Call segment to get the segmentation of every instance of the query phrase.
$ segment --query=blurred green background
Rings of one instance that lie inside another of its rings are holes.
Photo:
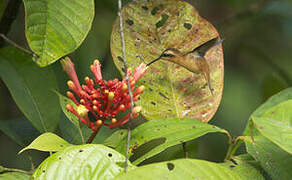
[[[234,136],[242,135],[241,134],[251,113],[270,96],[292,85],[292,64],[291,60],[292,54],[292,4],[291,0],[189,0],[189,2],[194,5],[199,12],[201,16],[210,21],[217,29],[221,37],[225,39],[223,44],[225,60],[225,76],[224,89],[222,101],[216,114],[210,123],[228,130]],[[89,74],[89,66],[94,59],[98,58],[102,63],[103,72],[105,79],[109,79],[120,76],[114,67],[110,53],[110,37],[112,25],[117,13],[117,0],[96,0],[96,13],[92,28],[84,42],[75,52],[70,55],[76,65],[77,72],[80,78]],[[191,157],[195,157],[215,161],[222,161],[225,155],[227,148],[227,141],[225,136],[216,134],[211,134],[188,143],[187,148]],[[12,167],[26,169],[30,169],[30,162],[27,157],[27,154],[17,155],[17,152],[22,148],[11,139],[0,131],[0,165],[8,167]],[[12,119],[24,117],[17,107],[4,83],[0,79],[0,121],[7,121]],[[17,43],[27,48],[24,32],[24,9],[22,5],[9,33],[7,36]],[[172,158],[182,157],[181,148],[179,145],[168,149],[169,153],[163,153],[147,161],[149,162]],[[60,91],[64,94],[66,87],[67,76],[61,70],[60,62],[57,62],[52,65],[57,75]],[[47,154],[33,151],[31,153],[34,162],[38,164]],[[0,16],[3,11],[3,7],[0,4]],[[243,152],[245,148],[241,148],[239,152]]]

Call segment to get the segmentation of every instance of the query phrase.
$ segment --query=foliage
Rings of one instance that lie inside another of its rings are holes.
[[[28,171],[0,166],[0,179],[147,179],[236,179],[240,180],[287,179],[291,178],[292,150],[291,138],[292,130],[291,124],[292,116],[292,88],[288,88],[272,96],[251,114],[243,134],[233,139],[227,130],[207,123],[214,115],[220,103],[223,89],[224,70],[222,42],[216,29],[211,23],[201,17],[196,9],[190,4],[182,0],[140,1],[131,1],[121,9],[122,22],[117,18],[113,24],[110,44],[113,63],[110,68],[117,68],[123,78],[110,80],[103,77],[112,77],[114,73],[97,60],[89,67],[95,78],[86,77],[84,86],[79,81],[72,61],[67,57],[61,62],[70,79],[67,84],[74,93],[66,92],[67,97],[62,95],[65,87],[60,80],[60,66],[57,61],[77,49],[90,31],[93,21],[95,4],[93,0],[69,1],[71,0],[34,1],[24,0],[25,14],[25,33],[28,45],[32,51],[26,50],[7,38],[0,28],[1,37],[16,47],[2,47],[0,42],[0,76],[17,105],[25,117],[6,121],[0,121],[0,129],[23,148],[18,152],[26,155],[33,150],[43,151],[51,154],[38,167]],[[224,134],[228,148],[224,162],[214,162],[189,156],[189,152],[198,152],[198,143],[193,150],[188,149],[188,144],[200,141],[203,136],[211,133]],[[159,155],[171,152],[172,147],[179,147],[181,153],[184,158],[174,160],[169,157],[166,161],[159,160]],[[121,42],[125,41],[128,70],[125,71],[124,57]],[[216,41],[211,48],[204,46],[214,39]],[[0,0],[0,18],[5,4]],[[240,153],[238,149],[242,143],[246,152]],[[87,66],[86,60],[75,64]],[[114,131],[108,130],[117,127],[127,128]],[[289,78],[281,71],[285,80],[289,83]],[[153,59],[162,59],[150,66]],[[286,86],[279,81],[280,90]],[[131,107],[131,98],[137,103]],[[173,59],[162,58],[160,57],[172,57]],[[156,157],[158,162],[151,161]],[[4,12],[9,14],[7,7]],[[98,140],[94,141],[96,134]],[[266,94],[272,93],[265,90]]]

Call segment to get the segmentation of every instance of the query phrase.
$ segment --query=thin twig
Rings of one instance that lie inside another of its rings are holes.
[[[30,162],[31,166],[31,171],[34,171],[35,167],[33,160],[32,161],[32,157],[29,153],[28,156],[28,158]]]
[[[118,14],[119,18],[120,32],[121,43],[123,56],[123,60],[125,73],[126,83],[127,81],[128,90],[130,98],[131,105],[130,112],[130,121],[132,118],[132,113],[134,106],[133,97],[129,80],[129,77],[127,73],[127,61],[126,57],[125,44],[123,28],[122,8],[122,4],[121,0],[118,0]],[[129,151],[130,135],[130,127],[128,126],[127,140],[126,145],[126,152],[125,169],[125,173],[127,172]]]
[[[11,26],[13,22],[16,18],[18,13],[19,8],[22,2],[21,0],[10,0],[7,5],[4,12],[0,22],[0,33],[6,35],[7,35],[10,30]],[[3,47],[4,43],[4,42],[1,38],[0,40],[0,47]]]
[[[32,171],[27,171],[18,169],[10,168],[2,167],[4,172],[17,172],[26,174],[30,175],[34,172]]]
[[[33,52],[29,50],[22,47],[14,42],[8,38],[3,34],[0,33],[0,37],[2,37],[6,42],[22,51],[33,56],[36,56]]]
[[[186,147],[186,142],[183,142],[182,145],[183,150],[184,154],[184,158],[188,158],[188,153]]]

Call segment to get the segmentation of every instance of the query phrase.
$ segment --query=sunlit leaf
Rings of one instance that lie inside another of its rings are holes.
[[[253,159],[252,158],[247,160],[246,157],[251,155],[241,155],[239,156],[232,157],[233,161],[228,161],[222,164],[223,166],[227,167],[232,171],[236,172],[241,178],[243,180],[251,180],[249,179],[258,180],[264,180],[264,178],[262,174],[263,171],[255,160]],[[253,165],[257,163],[257,166]]]
[[[235,180],[241,180],[240,176],[236,173],[225,167],[219,164],[202,160],[188,159],[181,159],[179,160],[169,161],[142,166],[135,169],[127,173],[117,177],[116,179],[121,180],[129,180],[138,179],[142,180],[165,179],[170,180],[187,179],[193,179],[216,180],[222,179]]]
[[[35,139],[31,144],[24,148],[19,152],[19,154],[26,150],[33,149],[41,151],[60,151],[71,145],[66,141],[58,136],[52,133],[44,133]]]
[[[292,88],[289,88],[275,95],[269,99],[253,113],[250,119],[249,125],[245,131],[245,135],[252,135],[250,132],[250,128],[255,128],[260,134],[264,136],[271,141],[276,144],[281,148],[290,153],[292,153],[291,137],[292,131],[291,121],[292,117]]]
[[[30,178],[31,176],[24,173],[16,172],[2,172],[4,173],[0,173],[0,180],[29,180],[32,178]]]
[[[250,139],[246,138],[245,143],[247,147],[247,152],[252,155],[254,159],[260,162],[262,168],[274,179],[290,179],[292,175],[292,170],[291,172],[292,164],[292,158],[291,154],[288,153],[280,148],[275,144],[273,143],[268,139],[262,136],[256,136],[254,137],[254,141],[253,143],[250,137]]]
[[[62,111],[58,105],[58,99],[56,94],[51,90],[57,90],[57,84],[55,74],[51,68],[41,68],[34,64],[30,56],[23,53],[15,48],[9,47],[0,49],[0,76],[3,81],[8,88],[14,100],[22,112],[33,125],[41,132],[54,131],[58,124],[60,111]]]
[[[63,56],[75,50],[82,43],[91,27],[94,15],[94,0],[80,0],[76,1],[66,0],[51,0],[47,1],[37,0],[24,0],[25,12],[25,30],[28,43],[30,47],[38,57],[35,59],[38,65],[42,66],[46,66],[54,62]]]
[[[124,171],[124,167],[125,157],[119,153],[109,148],[102,145],[92,144],[85,145],[81,145],[73,146],[67,148],[63,151],[54,154],[48,158],[37,168],[32,177],[39,180],[51,180],[60,179],[64,180],[81,179],[93,179],[108,180],[112,179]],[[128,171],[135,167],[129,163]]]
[[[130,155],[135,157],[133,164],[138,164],[147,159],[161,152],[167,148],[183,142],[186,142],[204,135],[208,133],[217,132],[228,133],[224,130],[214,126],[197,120],[189,119],[184,119],[170,118],[166,119],[153,120],[145,123],[139,126],[132,131],[131,130],[130,151]],[[121,130],[116,132],[104,142],[104,144],[112,147],[119,152],[125,155],[126,147],[125,149],[126,139],[126,130]]]
[[[122,13],[123,19],[127,60],[128,66],[134,67],[143,62],[148,63],[160,56],[162,52],[168,48],[175,48],[181,51],[183,54],[192,50],[210,40],[218,36],[216,29],[207,21],[200,17],[195,8],[186,2],[182,1],[165,0],[157,1],[151,0],[149,1],[134,1],[123,7]],[[173,63],[162,61],[161,60],[151,65],[146,74],[139,83],[145,85],[146,89],[141,96],[140,105],[143,105],[142,115],[149,119],[158,119],[168,117],[185,117],[192,118],[207,122],[211,119],[216,111],[221,99],[223,84],[223,54],[221,44],[207,52],[205,57],[209,65],[211,78],[211,84],[214,89],[213,96],[209,91],[207,83],[202,73],[193,73],[182,67]],[[118,56],[122,57],[121,44],[119,32],[119,23],[118,19],[114,22],[111,38],[111,51],[115,63],[121,72],[123,65]]]

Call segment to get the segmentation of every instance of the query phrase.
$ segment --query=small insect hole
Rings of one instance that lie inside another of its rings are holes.
[[[184,23],[184,27],[189,30],[193,27],[192,26],[190,23]]]
[[[174,164],[172,163],[167,163],[167,167],[169,171],[172,171],[174,168]]]
[[[112,157],[112,154],[110,153],[107,154],[109,155],[107,156]]]
[[[79,149],[79,152],[83,152],[82,148],[80,151]]]

